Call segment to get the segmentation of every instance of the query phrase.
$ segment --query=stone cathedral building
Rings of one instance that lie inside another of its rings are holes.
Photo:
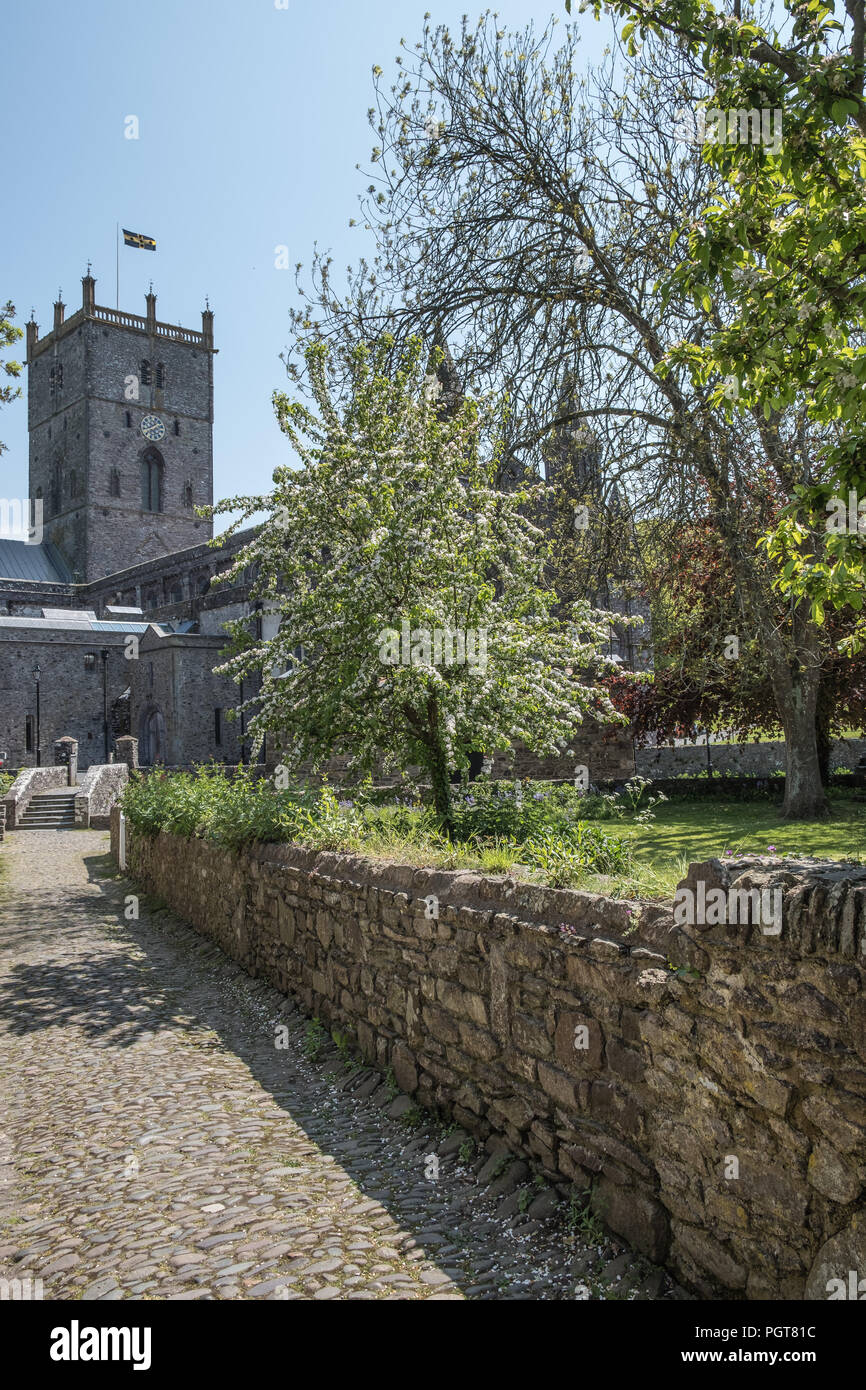
[[[71,314],[57,301],[50,330],[42,334],[33,320],[26,325],[30,500],[43,511],[42,536],[34,526],[29,538],[10,539],[0,517],[0,752],[7,768],[51,762],[53,741],[64,734],[78,739],[80,766],[108,761],[116,735],[127,731],[138,737],[141,762],[173,765],[212,759],[236,763],[245,756],[241,727],[223,716],[239,702],[235,684],[212,673],[225,642],[223,623],[251,611],[248,584],[211,592],[211,580],[243,542],[242,535],[221,549],[210,549],[211,524],[195,511],[213,500],[213,314],[207,307],[196,330],[166,323],[157,318],[155,294],[148,294],[143,316],[98,305],[93,276],[83,277],[81,307]]]
[[[211,547],[212,527],[196,510],[213,501],[214,314],[206,307],[196,330],[159,320],[154,293],[147,294],[144,315],[97,305],[95,280],[89,273],[82,280],[82,305],[68,317],[63,302],[55,302],[52,327],[42,334],[32,319],[26,326],[30,504],[36,513],[30,534],[11,539],[0,515],[0,759],[7,769],[49,764],[55,740],[68,735],[78,740],[80,768],[110,761],[116,737],[129,732],[138,739],[141,765],[248,761],[243,722],[225,716],[252,693],[214,672],[226,643],[224,623],[246,617],[265,638],[273,621],[250,597],[250,582],[212,587],[213,576],[225,570],[250,533],[240,532],[222,546]],[[567,764],[518,752],[519,775],[571,776],[575,760],[589,765],[593,781],[630,775],[634,767],[631,741],[625,734],[582,730]],[[449,354],[439,377],[443,394],[460,389]],[[575,446],[564,438],[553,441],[557,451]],[[633,665],[634,652],[622,649],[623,658]],[[506,771],[504,757],[497,754],[497,770]]]

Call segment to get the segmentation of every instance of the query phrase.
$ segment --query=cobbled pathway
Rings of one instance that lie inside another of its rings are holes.
[[[439,1131],[374,1071],[350,1067],[328,1039],[316,1055],[317,1033],[289,1000],[247,975],[177,918],[142,897],[135,920],[134,886],[117,876],[108,855],[108,834],[91,831],[13,832],[0,847],[0,1279],[42,1279],[45,1299],[541,1299],[678,1297],[669,1280],[596,1232],[582,1243],[551,1190],[540,1191],[523,1165],[504,1167],[495,1151],[470,1154],[465,1134]]]

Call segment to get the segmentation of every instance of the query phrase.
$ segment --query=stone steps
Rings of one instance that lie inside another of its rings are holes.
[[[75,799],[78,789],[74,787],[35,793],[31,799],[17,828],[23,830],[67,829],[75,827]]]

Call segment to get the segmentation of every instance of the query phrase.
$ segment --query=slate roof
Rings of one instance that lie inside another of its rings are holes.
[[[18,540],[0,538],[0,579],[24,580],[34,582],[71,583],[71,575],[55,547],[48,542],[37,545]]]

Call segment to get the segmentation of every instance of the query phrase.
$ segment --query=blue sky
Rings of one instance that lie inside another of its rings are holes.
[[[457,28],[461,14],[482,12],[447,0],[288,0],[284,10],[268,0],[150,0],[146,6],[119,5],[116,0],[44,0],[8,8],[5,17],[4,208],[0,270],[0,302],[12,298],[22,327],[34,307],[41,332],[49,328],[59,286],[70,313],[80,305],[80,279],[91,259],[98,303],[115,304],[115,223],[157,238],[157,253],[120,249],[120,307],[143,314],[145,291],[153,278],[159,319],[198,328],[206,293],[215,312],[215,496],[268,489],[274,467],[288,458],[288,446],[274,420],[269,396],[286,381],[279,354],[288,342],[288,309],[296,297],[294,271],[275,269],[275,246],[288,246],[290,263],[309,263],[313,243],[332,250],[339,268],[370,250],[369,233],[348,227],[365,181],[363,173],[373,141],[366,114],[372,102],[372,67],[376,62],[390,75],[401,36],[414,43],[421,35],[424,14]],[[26,402],[23,397],[0,412],[0,436],[10,448],[0,459],[3,496],[27,496]],[[563,1],[508,0],[497,7],[501,25],[511,28],[565,14]],[[579,18],[588,61],[598,58],[610,29],[586,16]],[[138,116],[139,140],[124,139],[125,117]]]

